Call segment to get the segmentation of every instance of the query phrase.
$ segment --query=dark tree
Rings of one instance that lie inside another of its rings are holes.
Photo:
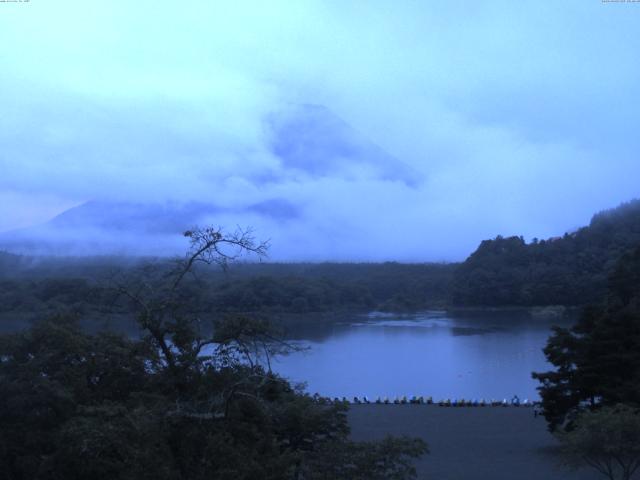
[[[572,420],[584,410],[621,403],[640,406],[640,247],[632,252],[622,256],[610,278],[608,296],[602,306],[587,308],[575,326],[569,329],[556,328],[544,351],[550,363],[557,367],[553,371],[533,374],[541,383],[539,389],[546,417],[552,430],[560,426],[571,426]]]
[[[575,427],[570,431],[557,435],[561,442],[563,456],[570,465],[578,467],[585,464],[591,467],[610,480],[630,480],[640,466],[640,414],[636,409],[632,409],[623,405],[618,405],[614,407],[605,407],[593,412],[585,412],[578,417]]]
[[[616,208],[594,215],[589,225],[560,237],[526,243],[522,237],[505,237],[499,236],[492,240],[485,240],[458,268],[453,281],[452,294],[453,303],[457,305],[520,306],[553,305],[564,305],[585,306],[604,296],[607,288],[607,278],[622,255],[640,244],[640,200],[633,200]]]
[[[266,245],[257,242],[244,230],[227,236],[219,229],[195,229],[185,234],[191,241],[191,252],[170,269],[146,265],[135,275],[120,279],[115,289],[138,319],[142,334],[140,338],[129,338],[107,333],[91,335],[81,330],[74,318],[63,317],[47,320],[24,332],[0,337],[0,470],[7,480],[152,479],[156,480],[253,479],[287,479],[322,478],[323,472],[335,471],[334,479],[416,477],[409,461],[427,451],[421,440],[388,439],[381,443],[354,443],[349,440],[345,405],[318,402],[269,370],[269,357],[289,348],[264,321],[244,316],[220,318],[213,329],[205,329],[189,307],[190,282],[198,282],[196,265],[214,263],[223,266],[243,253],[265,254]]]

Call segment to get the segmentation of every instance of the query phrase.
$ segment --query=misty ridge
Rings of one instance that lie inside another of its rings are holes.
[[[482,241],[464,262],[450,263],[346,262],[274,262],[249,256],[241,258],[225,271],[214,265],[197,267],[198,276],[188,280],[190,308],[201,315],[226,312],[276,315],[281,323],[295,322],[295,314],[330,314],[328,319],[337,312],[368,312],[373,310],[393,312],[416,312],[432,309],[448,309],[476,307],[523,307],[528,308],[559,307],[555,314],[566,315],[606,294],[608,278],[621,257],[640,242],[640,199],[594,215],[589,225],[563,236],[527,242],[521,237],[503,237]],[[142,275],[159,282],[173,267],[175,260],[163,250],[164,255],[113,255],[65,256],[25,255],[0,251],[0,278],[2,282],[3,316],[12,316],[14,327],[60,311],[74,312],[84,318],[83,322],[95,328],[106,321],[113,280],[124,275]],[[126,233],[130,225],[142,226],[150,236],[156,229],[168,236],[172,228],[179,228],[171,221],[174,210],[160,210],[147,207],[110,205],[109,215],[102,215],[106,208],[99,204],[88,204],[65,213],[52,221],[62,233],[67,227],[73,235],[78,225],[93,221],[114,234],[121,228]],[[139,230],[133,235],[142,250],[148,238]],[[185,241],[183,235],[173,235],[176,246]]]
[[[179,234],[195,225],[251,225],[264,231],[279,233],[275,249],[280,259],[325,260],[317,250],[320,243],[307,235],[307,250],[298,253],[294,243],[277,230],[304,230],[309,221],[304,202],[296,203],[288,198],[268,196],[262,200],[229,205],[200,201],[165,200],[161,202],[147,203],[116,200],[93,200],[68,209],[41,225],[0,233],[0,247],[27,254],[44,255],[78,255],[113,254],[170,256],[182,251]],[[348,181],[363,177],[386,182],[397,182],[414,189],[420,182],[420,175],[408,166],[389,154],[325,107],[317,105],[294,105],[281,112],[269,114],[263,121],[270,153],[280,162],[280,172],[268,172],[250,180],[259,184],[277,184],[293,174],[319,181],[340,176]],[[356,259],[358,254],[344,251],[341,245],[333,254],[345,260],[352,254]]]
[[[155,165],[147,162],[144,169],[130,171],[115,160],[104,172],[106,182],[114,172],[122,172],[110,183],[81,196],[88,199],[57,210],[48,221],[0,233],[0,247],[25,254],[84,255],[98,254],[173,255],[182,252],[179,233],[195,225],[249,225],[273,242],[269,257],[277,261],[462,261],[480,240],[500,233],[524,235],[528,239],[559,234],[589,219],[589,203],[563,203],[565,209],[556,209],[552,198],[544,195],[525,210],[513,191],[522,179],[522,172],[512,172],[517,178],[501,177],[488,166],[468,165],[455,161],[441,164],[447,169],[425,172],[379,146],[377,138],[367,135],[329,108],[320,104],[292,103],[275,107],[258,118],[260,135],[253,146],[219,156],[214,145],[166,145],[177,160],[166,159]],[[67,182],[73,190],[85,183],[72,172],[66,177],[60,170],[43,174],[52,178],[51,185],[64,189]],[[183,169],[175,168],[186,156],[207,154],[206,166],[185,164]],[[418,232],[414,235],[396,235],[397,248],[390,248],[388,233],[396,230]],[[237,160],[256,154],[258,159],[246,158],[246,167],[231,168]],[[557,181],[557,174],[550,178],[531,177],[544,185]],[[602,198],[593,197],[592,205],[607,205]],[[167,139],[161,134],[155,141],[159,149]],[[175,177],[165,182],[156,176],[167,173]],[[503,190],[505,201],[490,192]],[[51,154],[66,158],[65,152],[52,150]],[[565,192],[561,184],[552,190]]]
[[[640,478],[640,124],[640,2],[583,0],[400,2],[253,1],[215,2],[109,2],[0,0],[0,480],[632,480]]]

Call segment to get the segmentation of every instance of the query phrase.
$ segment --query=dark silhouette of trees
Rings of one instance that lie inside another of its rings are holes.
[[[611,480],[630,480],[640,466],[640,413],[637,409],[633,409],[623,405],[605,407],[593,412],[585,412],[579,416],[573,429],[557,436],[561,442],[563,455],[568,464],[575,466],[589,465],[604,476]]]
[[[589,225],[570,234],[546,240],[536,240],[527,244],[522,237],[497,237],[493,240],[485,240],[456,271],[452,287],[452,301],[454,305],[491,306],[573,305],[584,306],[606,295],[607,279],[619,258],[630,249],[640,244],[640,200],[634,200],[617,208],[594,215]]]
[[[283,264],[260,262],[237,263],[225,272],[216,265],[210,266],[198,260],[180,284],[180,301],[189,305],[189,310],[205,316],[212,311],[241,314],[284,315],[298,322],[310,321],[310,317],[299,314],[346,312],[369,312],[373,310],[400,311],[414,311],[444,307],[449,303],[450,285],[455,264],[400,264],[396,263],[370,264]],[[129,287],[133,279],[142,280],[143,275],[148,286],[157,287],[162,275],[169,275],[176,270],[176,263],[161,259],[144,269],[144,258],[133,261],[115,258],[102,259],[88,258],[79,259],[43,258],[30,267],[0,269],[0,316],[15,318],[36,318],[59,313],[78,313],[84,327],[97,329],[103,321],[112,321],[114,309],[131,321],[131,303],[122,296],[114,306],[112,283]],[[140,293],[150,294],[148,290]]]
[[[255,242],[249,231],[238,231],[229,235],[218,229],[194,229],[186,234],[192,243],[188,255],[168,269],[165,265],[147,265],[114,280],[113,293],[135,314],[142,335],[137,339],[108,333],[89,334],[80,329],[76,319],[67,315],[46,320],[28,330],[0,337],[0,470],[8,480],[139,479],[169,480],[240,479],[293,479],[324,478],[345,479],[362,478],[415,478],[410,460],[426,452],[426,445],[420,440],[401,438],[369,443],[350,442],[345,405],[317,401],[271,371],[268,358],[289,348],[263,320],[235,315],[219,318],[213,329],[204,329],[199,316],[188,307],[198,280],[196,265],[213,263],[224,267],[243,253],[266,254],[266,244]]]
[[[621,403],[633,406],[640,406],[640,247],[621,257],[610,278],[608,295],[603,305],[586,308],[577,324],[571,328],[556,328],[544,351],[550,363],[557,368],[552,371],[532,374],[542,383],[539,389],[544,409],[544,414],[552,430],[561,427],[571,428],[574,419],[583,411]]]

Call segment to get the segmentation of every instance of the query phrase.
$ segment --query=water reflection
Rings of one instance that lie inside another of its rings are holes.
[[[531,371],[543,371],[549,368],[541,350],[546,343],[551,328],[558,320],[533,319],[525,312],[468,312],[453,316],[443,312],[435,311],[412,315],[382,314],[356,315],[327,319],[323,317],[298,319],[288,325],[288,339],[310,348],[306,351],[275,359],[274,369],[296,382],[306,381],[310,392],[330,396],[382,396],[421,395],[439,398],[509,398],[516,394],[521,398],[537,398],[536,383],[531,378]],[[93,333],[104,329],[123,333],[135,339],[140,336],[140,329],[129,315],[110,315],[100,319],[91,319],[81,326]],[[0,332],[5,333],[29,327],[35,318],[0,318]],[[203,333],[210,333],[210,321],[203,321]]]
[[[400,316],[376,314],[354,317],[350,320],[314,328],[306,338],[304,328],[293,336],[311,349],[276,360],[275,369],[294,381],[306,381],[310,392],[330,396],[366,396],[429,395],[436,397],[493,398],[511,397],[516,394],[523,398],[537,398],[536,383],[531,378],[531,372],[545,370],[548,366],[541,350],[549,335],[552,322],[531,318],[513,312],[507,315],[488,313],[466,316],[449,316],[444,312],[428,312],[420,315]]]

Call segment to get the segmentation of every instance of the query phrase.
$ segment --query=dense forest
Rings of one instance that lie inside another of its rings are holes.
[[[212,313],[236,313],[293,314],[380,310],[413,311],[428,308],[443,307],[447,304],[455,265],[439,264],[402,264],[390,262],[381,264],[350,264],[322,263],[318,264],[238,263],[225,271],[209,266],[199,266],[195,275],[188,278],[183,292],[193,311],[202,314]],[[6,254],[0,254],[0,315],[30,319],[40,318],[44,315],[63,312],[96,319],[118,312],[126,313],[126,309],[114,301],[114,288],[123,277],[142,275],[150,279],[159,279],[172,269],[172,262],[165,259],[84,258],[53,258],[35,259]]]
[[[640,307],[640,247],[620,257],[608,278],[606,294],[584,310],[576,324],[569,328],[556,327],[545,349],[548,362],[558,368],[554,372],[535,373],[534,377],[541,382],[540,391],[545,409],[545,415],[552,429],[565,425],[583,410],[603,405],[629,404],[636,407],[640,405]]]
[[[462,264],[417,263],[237,263],[225,271],[203,265],[196,270],[183,291],[194,312],[288,314],[383,311],[415,311],[433,308],[566,305],[571,306],[586,305],[605,295],[608,275],[623,254],[640,243],[640,201],[636,200],[594,215],[589,225],[562,237],[527,242],[521,237],[500,237],[484,241]],[[0,252],[0,315],[6,321],[23,322],[58,313],[73,313],[90,321],[127,310],[113,301],[114,287],[122,276],[143,275],[151,279],[160,277],[170,271],[173,264],[171,260],[158,258],[97,257],[29,257]]]
[[[564,305],[586,305],[606,294],[607,278],[618,261],[626,252],[640,244],[640,200],[635,200],[611,210],[600,212],[593,217],[589,225],[561,237],[544,240],[535,239],[527,244],[522,237],[498,237],[493,240],[485,240],[471,256],[456,269],[452,290],[452,303],[456,305],[473,306],[499,306]]]
[[[225,235],[213,228],[191,233],[192,247],[187,257],[163,274],[153,278],[128,272],[115,288],[122,299],[121,306],[129,311],[142,332],[138,338],[107,332],[91,335],[78,326],[73,315],[45,316],[33,327],[14,334],[0,336],[0,473],[7,480],[152,479],[156,480],[241,479],[303,480],[403,479],[416,478],[411,460],[427,452],[427,445],[420,439],[388,437],[378,442],[355,442],[350,440],[345,405],[312,397],[271,371],[269,357],[295,348],[278,337],[267,321],[235,314],[216,321],[212,332],[204,333],[189,301],[189,279],[195,262],[224,263],[228,259],[217,249],[226,242],[262,256],[264,249],[249,236]]]
[[[540,382],[539,390],[544,414],[550,431],[554,432],[560,443],[560,452],[566,462],[575,466],[586,464],[607,478],[630,480],[640,466],[640,364],[640,246],[622,256],[608,276],[607,295],[584,309],[576,323],[569,328],[555,327],[543,351],[553,370],[531,374]]]

